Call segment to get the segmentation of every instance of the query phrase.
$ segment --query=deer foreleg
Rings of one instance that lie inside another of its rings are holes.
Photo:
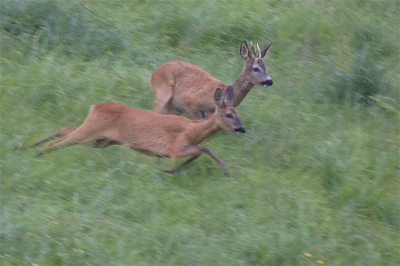
[[[171,168],[164,170],[164,172],[169,173],[176,173],[184,166],[188,164],[194,160],[200,157],[201,155],[201,153],[199,154],[192,155],[192,157],[185,161],[181,164],[176,167]]]
[[[220,166],[225,174],[227,174],[229,173],[229,169],[226,163],[224,162],[220,159],[214,154],[211,151],[208,147],[204,146],[198,146],[201,151],[204,152],[217,162]]]
[[[226,174],[228,173],[228,169],[227,165],[214,154],[211,151],[208,147],[202,146],[186,146],[177,157],[179,158],[181,157],[192,156],[192,157],[176,167],[165,170],[165,172],[170,173],[175,173],[179,171],[182,167],[188,164],[194,160],[200,157],[202,152],[204,152],[207,154],[219,164],[222,169]]]

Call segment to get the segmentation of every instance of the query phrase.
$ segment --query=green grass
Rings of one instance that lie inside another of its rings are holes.
[[[0,202],[0,265],[318,265],[318,259],[326,265],[398,265],[400,261],[400,185],[400,144],[399,5],[396,1],[146,1],[6,1],[2,2],[0,12],[1,75],[0,136],[1,157]],[[169,159],[161,160],[140,154],[123,147],[111,147],[104,150],[93,149],[87,146],[73,146],[36,158],[35,149],[13,150],[15,145],[34,141],[67,125],[78,126],[86,116],[91,104],[106,101],[113,101],[151,110],[154,98],[149,81],[152,70],[165,61],[182,60],[197,64],[228,84],[233,84],[243,65],[239,52],[240,42],[245,39],[260,43],[261,48],[273,43],[267,63],[274,84],[271,88],[255,87],[237,109],[248,132],[241,136],[220,132],[203,143],[230,166],[231,177],[224,176],[216,163],[204,155],[175,175],[164,174],[161,170],[179,163]]]

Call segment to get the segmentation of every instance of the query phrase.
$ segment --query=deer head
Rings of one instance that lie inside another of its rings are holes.
[[[217,119],[217,123],[222,129],[239,134],[245,133],[245,130],[239,119],[239,115],[236,111],[233,105],[234,94],[232,86],[229,86],[226,90],[224,94],[223,94],[221,89],[217,88],[215,92],[214,99],[217,106],[216,111]]]
[[[245,62],[245,65],[243,71],[244,77],[250,82],[256,85],[260,85],[266,87],[272,86],[273,82],[271,78],[268,74],[268,69],[265,63],[266,56],[267,56],[272,44],[271,43],[268,47],[261,51],[258,45],[254,45],[251,41],[251,45],[255,56],[253,58],[251,55],[247,43],[243,41],[240,49],[240,53]]]

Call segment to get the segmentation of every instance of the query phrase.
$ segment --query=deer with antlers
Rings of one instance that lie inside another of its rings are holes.
[[[228,85],[212,76],[210,73],[198,66],[188,63],[180,61],[173,61],[162,64],[154,70],[151,76],[151,85],[155,94],[154,111],[163,114],[185,113],[194,119],[200,119],[208,116],[215,111],[215,105],[212,100],[212,96],[217,88],[223,91],[227,89]],[[268,69],[264,62],[271,47],[271,45],[261,51],[258,45],[251,44],[255,57],[251,56],[247,43],[243,41],[240,48],[240,54],[244,61],[244,67],[236,80],[232,86],[234,91],[233,107],[235,107],[239,105],[251,89],[256,85],[268,87],[274,83],[268,74]]]
[[[218,88],[215,92],[214,97],[215,112],[206,118],[199,120],[191,120],[182,116],[158,114],[150,111],[129,107],[123,104],[106,102],[93,105],[87,117],[81,126],[76,129],[67,126],[56,132],[35,142],[32,146],[36,146],[54,138],[58,138],[38,151],[38,155],[64,147],[76,144],[91,143],[94,148],[103,148],[113,145],[123,145],[148,155],[175,159],[190,156],[190,158],[176,167],[165,170],[165,172],[174,173],[178,171],[185,165],[198,158],[203,152],[207,154],[219,164],[225,173],[229,172],[226,164],[211,152],[208,147],[197,145],[207,138],[222,129],[227,131],[241,134],[245,132],[238,115],[233,105],[234,95],[233,88],[229,87],[225,92]]]

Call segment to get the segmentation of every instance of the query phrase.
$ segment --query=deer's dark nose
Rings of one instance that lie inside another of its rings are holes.
[[[244,129],[246,128],[241,127],[240,128],[236,128],[235,131],[237,134],[244,134],[246,130]]]
[[[272,79],[268,79],[270,80],[263,81],[262,84],[263,86],[268,87],[272,85],[273,83]]]

